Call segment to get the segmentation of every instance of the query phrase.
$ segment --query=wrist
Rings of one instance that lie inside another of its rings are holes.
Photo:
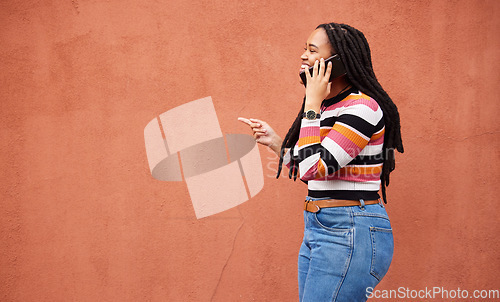
[[[314,104],[308,103],[306,102],[305,106],[304,107],[304,112],[307,112],[309,110],[313,110],[317,113],[320,113],[321,107],[321,103],[312,103]]]
[[[306,94],[305,103],[306,108],[307,106],[311,106],[311,109],[314,109],[317,105],[318,109],[320,107],[323,100],[317,95]]]
[[[277,138],[273,140],[271,144],[270,143],[269,148],[273,151],[279,156],[281,150],[282,140],[278,135]]]

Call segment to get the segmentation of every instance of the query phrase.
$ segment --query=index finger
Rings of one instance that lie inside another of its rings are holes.
[[[242,117],[238,117],[238,120],[246,124],[251,125],[252,123],[250,120]]]
[[[261,120],[253,118],[250,118],[250,121],[255,122],[262,124],[265,123]]]

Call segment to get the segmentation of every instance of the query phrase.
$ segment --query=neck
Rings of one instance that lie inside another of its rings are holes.
[[[340,76],[342,77],[335,78],[331,83],[331,87],[329,95],[325,98],[328,99],[332,98],[336,96],[347,89],[347,88],[351,86],[349,84],[346,80],[346,76]]]

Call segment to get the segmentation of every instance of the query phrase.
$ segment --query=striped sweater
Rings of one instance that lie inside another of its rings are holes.
[[[302,119],[299,139],[293,150],[294,156],[299,164],[300,179],[308,184],[308,195],[317,198],[326,197],[340,199],[362,199],[370,200],[379,198],[380,178],[383,162],[382,150],[385,130],[382,110],[376,101],[352,87],[351,89],[331,99],[323,101],[322,107],[321,118],[316,120]],[[284,155],[284,164],[290,169],[290,150]]]

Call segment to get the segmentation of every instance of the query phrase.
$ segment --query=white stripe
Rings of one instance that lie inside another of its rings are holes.
[[[324,119],[332,117],[337,117],[339,112],[343,107],[339,107],[334,109],[325,111],[321,114],[321,119]]]
[[[383,147],[382,143],[381,145],[366,145],[361,151],[358,155],[364,155],[362,156],[370,155],[368,156],[380,154],[382,151]]]
[[[285,165],[285,166],[289,164],[291,159],[290,154],[290,149],[289,147],[283,157],[283,165]]]
[[[365,168],[378,167],[383,165],[383,163],[378,163],[380,164],[375,164],[367,165],[369,164],[364,165],[366,164],[356,165],[348,165],[345,167],[349,167],[356,168],[356,167]]]
[[[357,182],[342,180],[309,180],[308,183],[308,189],[311,190],[321,191],[330,190],[351,190],[374,191],[378,191],[380,188],[381,180],[375,181],[369,181]]]
[[[381,111],[380,105],[376,111],[373,111],[371,108],[364,104],[357,104],[350,106],[346,107],[342,107],[345,109],[340,112],[339,117],[343,114],[349,114],[357,116],[365,120],[369,123],[373,125],[377,125],[377,124],[383,116],[382,109]]]
[[[301,122],[301,128],[306,127],[311,127],[320,126],[320,119],[310,120],[303,118]]]
[[[336,156],[334,156],[334,157],[339,165],[342,167],[346,165],[351,161],[353,160],[353,156],[352,158],[343,148],[330,138],[328,136],[324,138],[322,142],[322,146],[330,153]]]
[[[322,113],[322,118],[337,117],[339,112],[344,108],[345,108],[348,103],[344,103],[343,106],[338,107],[333,109],[329,109],[327,108],[332,107],[338,104],[339,103],[336,103],[326,108],[327,110]],[[350,95],[351,96],[360,96],[363,94],[360,92],[358,93],[352,93],[342,100],[348,99]],[[369,98],[368,95],[367,98]]]
[[[318,162],[320,158],[320,154],[318,153],[314,154],[313,154],[300,162],[299,165],[299,170],[301,179],[307,171],[314,165]]]

